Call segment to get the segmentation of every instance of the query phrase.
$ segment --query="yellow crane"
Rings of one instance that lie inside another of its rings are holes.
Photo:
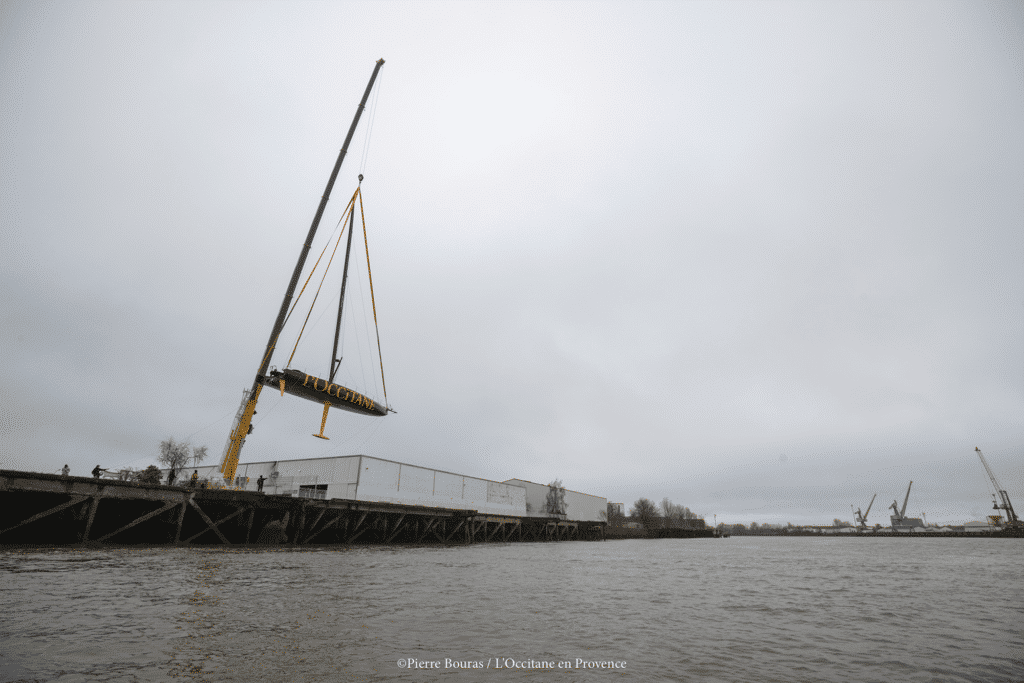
[[[323,425],[326,421],[327,411],[331,405],[364,414],[382,416],[389,412],[387,406],[381,406],[362,394],[324,379],[289,369],[279,372],[268,372],[272,356],[288,315],[293,296],[336,179],[350,143],[384,60],[380,59],[376,63],[329,179],[299,256],[251,389],[244,393],[225,451],[220,470],[226,486],[233,483],[242,446],[252,430],[252,420],[263,385],[279,387],[282,394],[286,392],[324,404],[324,415],[319,436],[323,438]],[[350,213],[349,245],[350,249],[356,197],[361,195],[358,188],[345,211]],[[330,375],[332,381],[335,370],[336,338]],[[342,313],[339,306],[339,322]],[[346,270],[348,256],[346,251]]]

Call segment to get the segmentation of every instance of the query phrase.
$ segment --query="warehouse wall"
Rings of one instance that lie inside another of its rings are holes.
[[[261,475],[266,478],[263,492],[274,495],[299,495],[301,486],[327,486],[326,491],[317,491],[321,497],[374,502],[384,502],[456,509],[476,510],[485,514],[517,516],[548,516],[544,513],[549,486],[519,479],[497,482],[361,455],[239,464],[236,475],[243,480],[245,490],[256,490],[256,480]],[[572,521],[604,522],[608,499],[566,489],[565,494],[565,519]],[[193,469],[198,469],[200,478],[218,479],[219,464],[183,470],[179,483],[186,483]]]
[[[587,521],[598,522],[605,521],[608,499],[565,489],[565,519],[572,521]],[[530,509],[529,516],[548,516],[546,512],[546,504],[549,486],[519,479],[511,479],[504,482],[525,487],[527,495],[526,499]]]
[[[565,494],[566,512],[568,519],[573,521],[606,522],[607,510],[607,499],[605,498],[574,491],[566,490]]]
[[[488,514],[524,516],[526,508],[526,490],[520,486],[505,484],[361,455],[361,461],[356,500],[385,502],[457,509],[469,509]]]

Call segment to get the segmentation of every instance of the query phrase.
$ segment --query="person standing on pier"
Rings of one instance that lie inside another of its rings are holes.
[[[66,479],[69,475],[70,471],[69,465],[65,464],[61,471],[62,476]]]
[[[197,487],[199,477],[198,476],[198,471],[194,470],[193,474],[191,475],[190,482],[190,487],[193,488]]]
[[[106,471],[98,465],[92,470],[92,476],[97,479],[99,478],[102,472]]]
[[[256,484],[257,482],[257,490],[258,492],[262,492],[265,479],[265,477],[261,474],[258,478]]]

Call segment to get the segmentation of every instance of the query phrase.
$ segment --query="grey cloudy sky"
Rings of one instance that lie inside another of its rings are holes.
[[[721,522],[828,522],[879,495],[871,522],[915,480],[908,511],[938,522],[979,518],[990,511],[987,479],[972,449],[979,445],[1019,508],[1024,502],[1024,4],[1008,2],[368,3],[4,2],[0,5],[0,343],[6,367],[0,390],[0,466],[40,471],[151,463],[161,439],[189,437],[219,458],[243,388],[250,385],[304,236],[375,60],[387,60],[313,247],[319,254],[362,173],[388,398],[398,413],[380,420],[333,411],[321,442],[319,406],[265,391],[242,461],[363,453],[492,479],[562,480],[567,487],[622,501],[668,497]],[[379,397],[365,273],[349,289],[344,381]],[[318,304],[293,366],[325,377],[334,320]]]

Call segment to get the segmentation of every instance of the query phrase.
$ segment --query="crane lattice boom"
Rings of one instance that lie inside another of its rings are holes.
[[[1008,494],[999,483],[990,467],[979,448],[976,447],[976,451],[984,467],[993,487],[995,492],[993,495],[994,502],[993,509],[998,510],[1005,510],[1007,517],[1007,525],[1011,527],[1017,527],[1024,526],[1017,516],[1010,501]]]

